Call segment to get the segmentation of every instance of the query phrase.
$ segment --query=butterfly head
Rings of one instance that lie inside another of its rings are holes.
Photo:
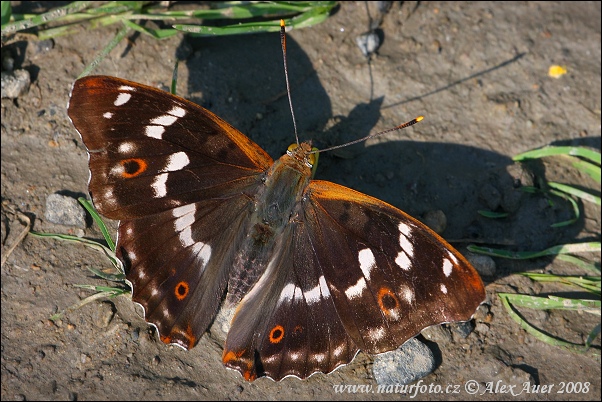
[[[300,144],[294,143],[289,146],[287,150],[287,155],[291,157],[300,162],[309,168],[313,168],[317,161],[317,157],[316,148],[312,148],[311,142],[307,141]]]

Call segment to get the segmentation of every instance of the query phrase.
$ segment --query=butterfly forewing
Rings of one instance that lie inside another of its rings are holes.
[[[319,258],[319,265],[330,290],[337,312],[349,334],[360,349],[374,354],[394,349],[429,326],[447,322],[469,320],[478,306],[484,301],[485,293],[480,277],[469,263],[443,239],[420,222],[388,204],[345,187],[324,181],[312,181],[307,191],[304,221],[310,234],[311,248]]]
[[[202,200],[236,193],[240,188],[255,182],[259,174],[272,165],[272,159],[258,146],[219,117],[191,102],[155,88],[112,77],[91,76],[76,80],[71,96],[68,113],[89,151],[91,176],[89,187],[95,206],[103,215],[112,219],[128,219],[163,211]]]

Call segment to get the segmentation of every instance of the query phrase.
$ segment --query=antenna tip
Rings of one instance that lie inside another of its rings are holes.
[[[420,116],[415,119],[417,123],[418,122],[419,122],[423,120],[424,118],[424,116]]]
[[[285,22],[284,19],[281,19],[280,22],[280,26],[283,27],[285,26]]]

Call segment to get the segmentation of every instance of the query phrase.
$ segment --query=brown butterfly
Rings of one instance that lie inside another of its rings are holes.
[[[360,349],[371,354],[393,350],[428,326],[448,322],[469,320],[485,296],[483,283],[468,261],[442,238],[420,222],[388,203],[331,182],[310,179],[316,154],[309,142],[295,143],[275,162],[255,143],[213,113],[185,99],[151,87],[113,77],[91,75],[74,82],[68,113],[89,151],[90,192],[97,210],[108,219],[120,220],[116,253],[123,263],[136,302],[143,306],[146,320],[157,328],[162,341],[192,349],[214,320],[222,302],[237,307],[223,350],[223,364],[240,371],[247,381],[264,376],[279,380],[290,375],[305,378],[316,372],[328,373],[352,360]]]

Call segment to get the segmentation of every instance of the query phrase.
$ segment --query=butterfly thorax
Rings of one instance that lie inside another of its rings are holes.
[[[287,231],[293,230],[304,192],[310,181],[311,175],[311,144],[303,143],[298,146],[291,146],[288,151],[265,172],[262,178],[262,184],[253,196],[253,212],[250,216],[245,227],[247,231],[242,247],[237,250],[232,269],[229,276],[227,302],[232,305],[239,302],[249,291],[265,271],[269,263],[275,256],[275,251],[285,249],[286,245],[281,244],[283,239],[288,237],[282,235]]]

